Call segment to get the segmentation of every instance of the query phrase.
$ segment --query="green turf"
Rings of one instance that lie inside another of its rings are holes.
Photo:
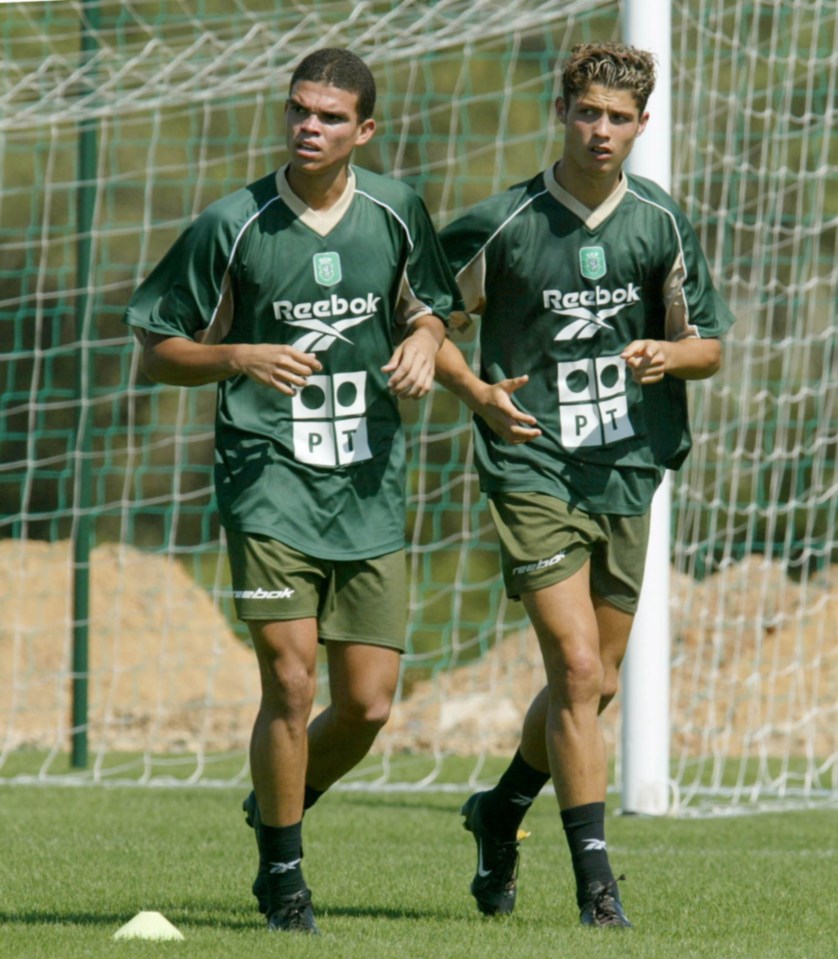
[[[478,914],[466,889],[474,867],[473,841],[461,828],[457,810],[465,795],[329,793],[306,817],[305,865],[323,935],[317,938],[268,935],[249,892],[256,852],[239,808],[245,789],[4,786],[0,791],[0,957],[16,957],[191,957],[334,956],[343,959],[386,959],[586,957],[804,959],[836,956],[837,809],[696,820],[609,817],[608,832],[613,865],[628,875],[622,896],[636,928],[630,932],[578,928],[567,858],[553,798],[541,796],[526,822],[533,834],[523,845],[518,908],[512,918],[488,920]],[[161,911],[186,936],[183,942],[112,941],[113,933],[140,910]]]

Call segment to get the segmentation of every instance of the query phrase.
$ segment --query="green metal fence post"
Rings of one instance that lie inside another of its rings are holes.
[[[91,314],[90,293],[92,261],[92,232],[94,220],[98,139],[96,119],[85,119],[80,124],[78,149],[77,252],[75,322],[78,346],[76,389],[78,408],[76,431],[77,466],[75,474],[75,518],[73,534],[73,560],[72,737],[71,764],[73,768],[85,768],[88,762],[88,709],[90,593],[91,455],[92,378],[93,320]],[[99,0],[85,0],[82,10],[80,50],[83,64],[87,65],[97,45],[95,34],[99,24]],[[94,89],[89,73],[87,87],[81,95]]]

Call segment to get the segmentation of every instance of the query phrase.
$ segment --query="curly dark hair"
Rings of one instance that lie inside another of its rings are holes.
[[[565,62],[562,73],[563,98],[567,104],[572,97],[582,95],[592,83],[597,83],[609,88],[630,90],[642,114],[655,85],[656,77],[655,57],[652,53],[618,42],[589,42],[572,47],[570,58]]]
[[[301,81],[306,81],[330,85],[356,94],[359,120],[363,121],[372,117],[376,100],[376,86],[372,73],[363,61],[356,54],[341,48],[324,48],[310,54],[303,59],[293,72],[289,86],[289,95],[295,84]]]

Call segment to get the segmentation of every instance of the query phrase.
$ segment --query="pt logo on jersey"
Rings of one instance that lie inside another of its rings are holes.
[[[597,280],[606,275],[606,264],[604,248],[597,246],[590,247],[582,247],[579,252],[580,268],[582,274],[586,279]]]
[[[635,432],[629,417],[626,390],[627,377],[625,361],[618,355],[558,363],[558,394],[562,445],[568,449],[605,446],[633,436]]]
[[[335,285],[341,281],[342,277],[341,264],[339,254],[335,252],[316,253],[313,258],[313,264],[315,279],[318,284],[329,287]]]
[[[310,376],[306,386],[292,398],[293,434],[295,457],[298,461],[326,468],[334,468],[371,459],[366,416],[366,371]]]

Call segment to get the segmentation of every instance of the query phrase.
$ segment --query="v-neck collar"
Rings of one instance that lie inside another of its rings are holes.
[[[286,175],[287,167],[283,167],[276,172],[276,187],[278,196],[300,220],[306,226],[320,236],[326,236],[339,224],[351,205],[356,188],[356,178],[353,170],[349,168],[346,187],[336,203],[324,210],[315,210],[310,207],[293,192]]]
[[[606,199],[594,209],[590,209],[561,187],[555,177],[553,165],[544,171],[543,176],[545,187],[551,196],[580,218],[587,228],[592,230],[598,228],[614,211],[619,205],[628,190],[628,178],[622,173],[617,187]]]

